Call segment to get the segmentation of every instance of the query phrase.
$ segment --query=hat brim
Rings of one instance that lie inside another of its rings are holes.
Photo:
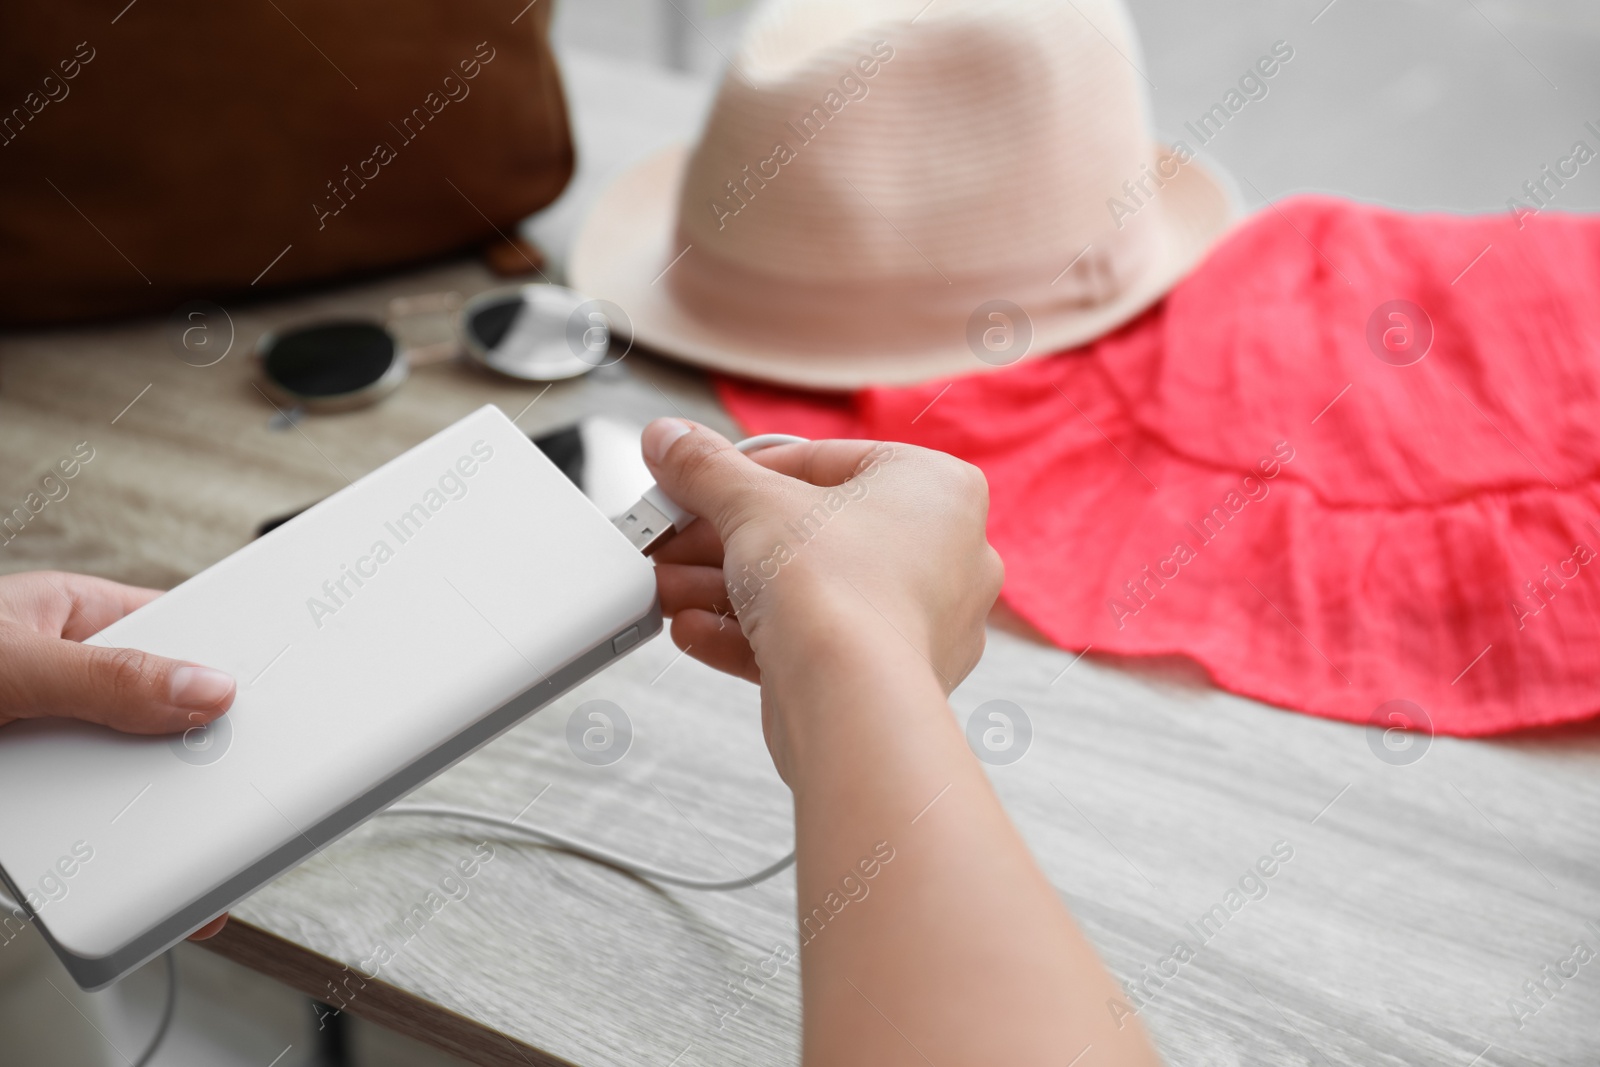
[[[851,390],[871,385],[898,385],[1001,368],[977,359],[962,337],[912,352],[894,353],[807,348],[778,331],[765,338],[737,337],[678,305],[663,277],[684,250],[672,248],[680,183],[690,152],[681,144],[658,152],[624,173],[598,199],[576,237],[567,269],[571,285],[589,298],[610,301],[625,311],[634,344],[665,356],[729,374],[816,390]],[[1025,360],[1075,347],[1106,334],[1154,304],[1199,261],[1236,216],[1235,201],[1223,179],[1192,157],[1150,202],[1162,232],[1159,254],[1127,289],[1109,303],[1032,317],[1034,335]]]

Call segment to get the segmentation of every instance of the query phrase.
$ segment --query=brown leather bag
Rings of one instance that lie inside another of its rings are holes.
[[[571,176],[573,152],[558,71],[547,40],[552,0],[538,0],[522,10],[504,0],[274,0],[235,5],[196,0],[137,0],[127,5],[54,0],[14,6],[0,35],[0,324],[41,323],[87,316],[171,310],[183,301],[314,281],[435,256],[511,233],[516,220],[554,200]]]

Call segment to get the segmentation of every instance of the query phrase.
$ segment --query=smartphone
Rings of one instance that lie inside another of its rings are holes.
[[[592,415],[568,426],[538,435],[529,435],[533,442],[557,468],[609,517],[615,517],[633,504],[653,480],[643,462],[639,447],[642,424],[602,415]],[[254,534],[259,538],[308,510],[309,506],[262,522]]]

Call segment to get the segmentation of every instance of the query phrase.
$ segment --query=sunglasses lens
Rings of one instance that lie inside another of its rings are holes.
[[[529,284],[515,291],[486,295],[469,305],[465,321],[469,354],[499,373],[525,380],[557,380],[573,377],[607,364],[606,353],[611,339],[604,317],[580,320],[579,313],[587,306],[582,296],[569,289],[547,284]]]
[[[290,393],[306,398],[330,398],[358,392],[379,382],[394,364],[397,354],[394,338],[384,327],[372,323],[346,322],[314,325],[279,335],[262,355],[263,370],[271,380]]]
[[[474,339],[486,350],[493,353],[504,344],[513,325],[526,308],[521,295],[512,295],[484,305],[473,312],[467,322],[468,328]]]

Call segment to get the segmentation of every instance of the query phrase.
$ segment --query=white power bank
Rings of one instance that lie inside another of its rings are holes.
[[[22,721],[0,728],[0,875],[80,986],[95,990],[118,979],[662,629],[652,565],[498,409],[488,405],[89,639],[92,644],[136,648],[229,671],[239,680],[237,698],[226,716],[181,736],[134,736],[64,719]],[[0,934],[9,941],[23,919],[0,912]]]

